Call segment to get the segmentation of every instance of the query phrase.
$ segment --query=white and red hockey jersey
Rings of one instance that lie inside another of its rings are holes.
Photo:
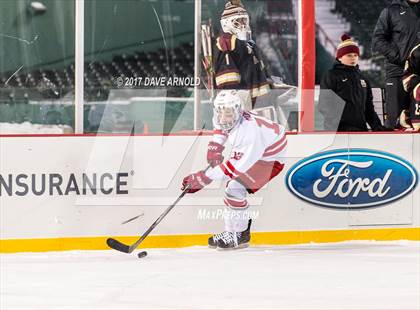
[[[286,156],[286,152],[287,140],[284,127],[267,119],[248,112],[243,112],[241,119],[238,124],[230,132],[225,132],[217,128],[215,121],[213,121],[215,129],[215,133],[213,137],[213,141],[223,145],[227,140],[232,146],[232,151],[229,160],[217,166],[206,171],[206,176],[213,180],[220,180],[233,179],[248,171],[253,165],[259,161],[272,162],[277,162],[284,164]]]

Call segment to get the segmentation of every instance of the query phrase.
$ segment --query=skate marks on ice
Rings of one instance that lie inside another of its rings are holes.
[[[132,309],[272,309],[305,310],[336,309],[391,310],[420,309],[420,243],[407,241],[389,242],[368,242],[362,241],[325,244],[312,244],[285,246],[252,246],[245,249],[229,251],[217,251],[203,247],[168,249],[147,249],[149,256],[139,260],[134,253],[130,255],[113,251],[86,251],[4,254],[0,255],[0,309],[81,309],[85,310]]]

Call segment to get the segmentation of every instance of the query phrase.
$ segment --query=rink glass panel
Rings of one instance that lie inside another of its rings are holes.
[[[168,133],[174,130],[174,125],[179,127],[175,130],[192,129],[193,111],[193,102],[190,98],[193,94],[194,60],[194,1],[144,1],[116,0],[85,0],[85,132],[118,133]],[[179,86],[168,85],[168,79],[175,77],[183,78],[189,82]]]
[[[85,0],[85,22],[84,133],[97,132],[141,133],[145,131],[169,133],[193,129],[194,108],[192,79],[194,75],[194,1],[175,1]],[[0,25],[2,49],[0,53],[1,92],[0,123],[18,123],[60,125],[63,131],[74,132],[74,0],[41,1],[47,8],[31,7],[28,1],[3,0],[0,4],[4,22]],[[297,86],[298,75],[297,70],[298,54],[297,33],[297,0],[257,1],[243,0],[250,15],[253,38],[259,47],[270,74],[279,77],[286,85]],[[280,121],[284,113],[294,109],[285,126],[295,129],[297,121],[297,97],[283,96],[282,90],[273,92],[270,102],[275,114],[272,118]],[[216,36],[220,33],[220,17],[226,0],[202,0],[202,23],[211,22]],[[202,67],[200,74],[202,98],[201,118],[203,127],[211,129],[211,106],[205,85],[206,75]],[[190,79],[175,86],[166,84],[160,88],[144,81],[155,77],[154,83],[159,83],[159,78],[177,77]],[[274,114],[270,111],[263,111],[264,115]],[[29,125],[28,134],[34,128]],[[106,126],[101,126],[102,121],[106,121]]]
[[[75,45],[74,24],[74,0],[44,0],[40,2],[21,0],[1,0],[0,5],[0,121],[0,133],[55,133],[72,132],[74,125],[74,49]]]
[[[243,2],[250,16],[250,25],[252,33],[252,40],[255,41],[267,70],[268,75],[276,77],[276,81],[284,85],[278,89],[272,89],[269,95],[265,96],[258,100],[255,106],[259,115],[266,117],[285,126],[289,130],[297,129],[298,103],[298,93],[296,89],[298,82],[298,2],[295,0],[276,0],[258,1],[244,0]],[[226,1],[222,0],[209,1],[204,0],[202,7],[202,23],[211,23],[216,38],[222,31],[220,24],[220,17],[225,5]],[[205,72],[201,71],[202,80],[206,80]]]
[[[144,1],[86,0],[85,7],[85,132],[152,133],[173,133],[192,130],[194,125],[194,84],[198,82],[194,79],[194,1]],[[251,27],[253,31],[253,38],[261,47],[261,52],[271,74],[280,77],[284,83],[297,86],[297,30],[296,21],[297,9],[291,0],[281,1],[243,1],[251,17]],[[200,115],[201,121],[200,128],[212,129],[212,109],[209,92],[206,87],[206,73],[201,66],[199,85],[201,101]],[[225,0],[216,1],[202,0],[202,23],[211,23],[216,37],[221,31],[219,20],[225,5]],[[274,115],[279,113],[277,96],[270,97],[270,106],[275,107]],[[177,83],[173,78],[179,78]]]

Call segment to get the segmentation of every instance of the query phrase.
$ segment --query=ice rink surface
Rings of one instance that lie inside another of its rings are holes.
[[[146,258],[138,259],[135,254],[130,255],[113,251],[84,251],[6,254],[1,255],[0,310],[25,309],[87,309],[243,309],[311,309],[416,310],[420,309],[420,242],[399,241],[395,242],[353,242],[271,247],[273,246],[253,247],[237,251],[217,251],[203,247],[175,249],[150,249]]]

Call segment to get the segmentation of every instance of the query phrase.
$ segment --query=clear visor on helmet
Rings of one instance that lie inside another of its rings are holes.
[[[236,110],[232,107],[224,107],[222,108],[217,108],[215,109],[215,113],[217,121],[221,128],[225,130],[229,130],[234,127],[234,126],[237,122],[239,117],[238,111]]]

